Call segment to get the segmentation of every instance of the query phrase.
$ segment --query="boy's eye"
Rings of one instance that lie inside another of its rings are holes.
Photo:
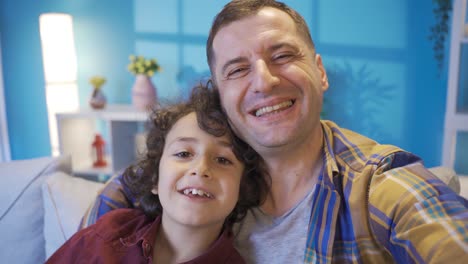
[[[228,165],[233,164],[229,159],[222,157],[217,157],[216,160],[217,163],[224,165]]]
[[[178,152],[173,155],[180,158],[187,158],[192,156],[192,154],[190,152],[186,151],[180,151],[182,152]]]

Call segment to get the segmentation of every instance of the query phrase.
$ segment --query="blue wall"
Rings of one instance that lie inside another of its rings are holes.
[[[207,34],[213,17],[227,1],[197,0],[177,0],[173,1],[151,0],[118,1],[114,0],[48,1],[0,0],[0,31],[2,42],[4,81],[12,159],[19,159],[50,155],[44,89],[44,82],[38,25],[38,16],[45,12],[65,12],[73,15],[78,62],[78,80],[81,106],[86,106],[91,89],[88,83],[89,76],[100,74],[106,76],[108,81],[104,87],[109,103],[129,103],[133,76],[127,72],[128,54],[139,54],[157,58],[164,70],[153,78],[160,98],[171,99],[186,95],[188,89],[194,81],[209,75],[204,51]],[[324,110],[325,118],[334,120],[339,124],[370,136],[383,143],[395,144],[422,157],[428,166],[440,165],[442,143],[447,73],[445,69],[439,77],[430,42],[427,38],[433,20],[432,1],[422,0],[407,1],[403,0],[383,1],[360,0],[351,2],[335,0],[305,1],[290,0],[284,1],[301,12],[309,24],[319,53],[321,53],[330,76],[330,88],[326,95]]]

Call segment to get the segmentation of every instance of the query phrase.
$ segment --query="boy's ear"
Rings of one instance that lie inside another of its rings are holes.
[[[158,186],[154,186],[152,190],[151,191],[154,195],[158,195]]]

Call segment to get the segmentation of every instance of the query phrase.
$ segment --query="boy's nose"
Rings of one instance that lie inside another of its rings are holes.
[[[193,165],[190,170],[191,170],[190,173],[191,176],[198,176],[206,178],[210,178],[211,176],[209,164],[207,159],[205,158],[200,158],[195,161],[194,161]]]

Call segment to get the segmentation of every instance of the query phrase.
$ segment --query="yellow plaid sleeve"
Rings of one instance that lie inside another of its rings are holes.
[[[393,154],[386,159],[373,176],[369,192],[369,209],[371,226],[377,239],[393,256],[398,263],[468,263],[468,204],[466,200],[459,196],[438,178],[431,173],[420,163],[413,163],[405,166],[387,170],[387,168],[393,161]]]

